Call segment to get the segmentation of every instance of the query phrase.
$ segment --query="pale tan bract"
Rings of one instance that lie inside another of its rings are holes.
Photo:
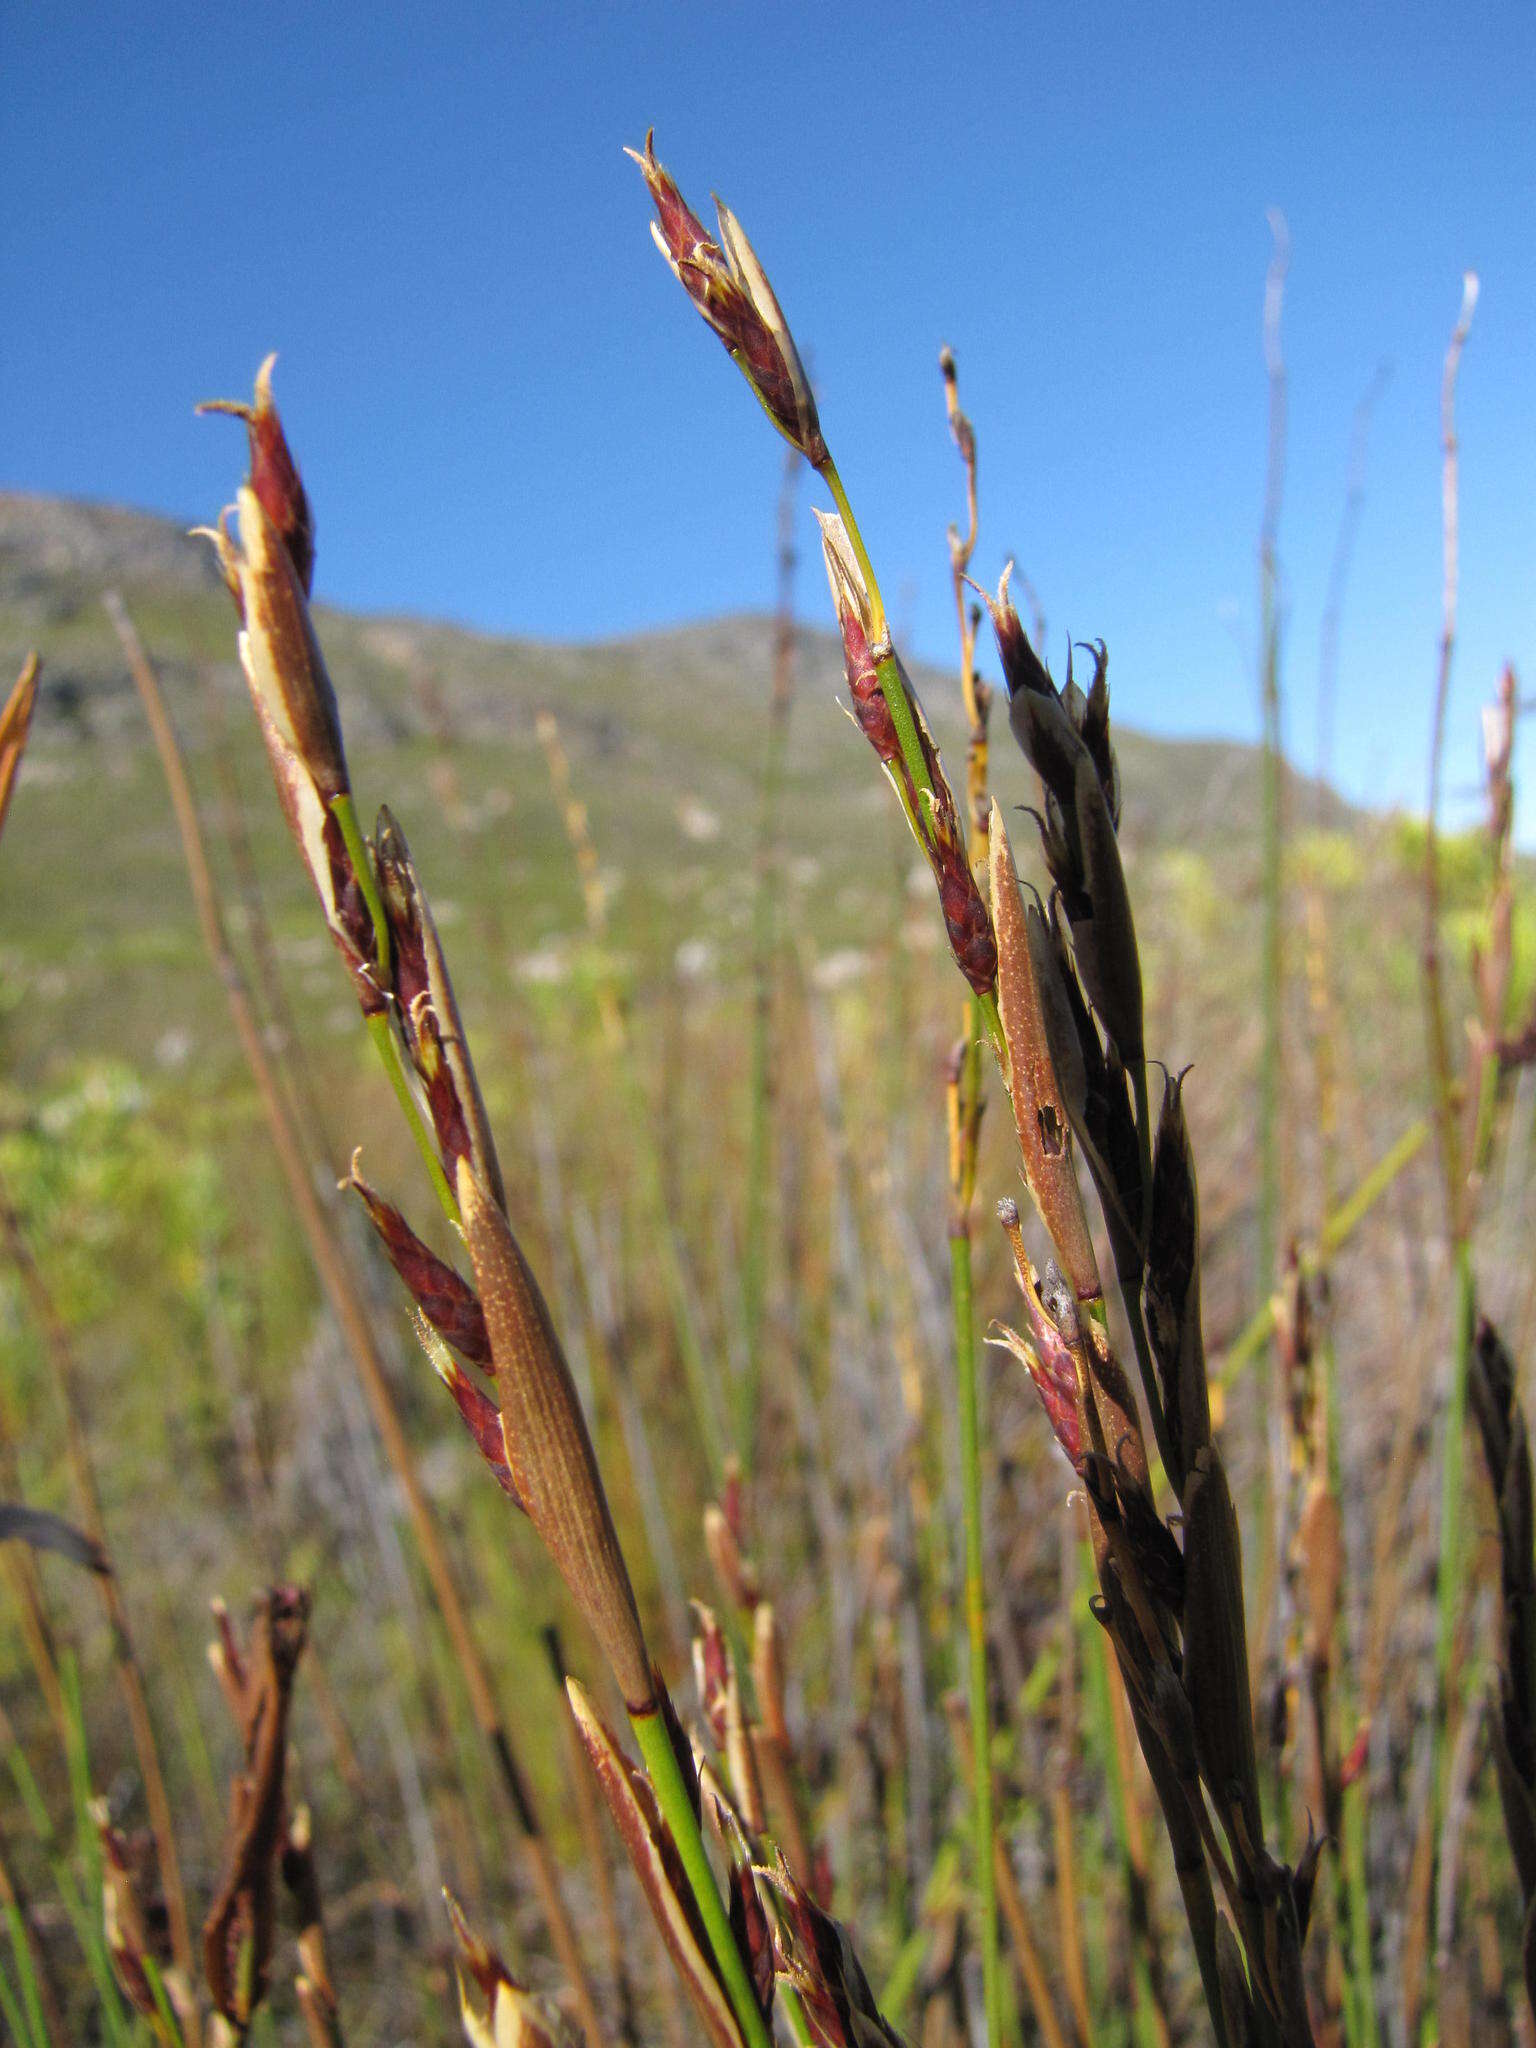
[[[656,1684],[632,1589],[576,1389],[544,1299],[503,1214],[467,1162],[459,1160],[456,1192],[491,1345],[508,1464],[519,1496],[576,1603],[597,1638],[631,1713],[646,1711],[654,1703]]]
[[[1097,1300],[1103,1289],[1077,1178],[1068,1116],[1050,1054],[1041,1001],[1028,942],[1026,915],[1002,813],[994,799],[989,820],[989,857],[992,912],[998,951],[998,1004],[1007,1054],[1005,1081],[1011,1098],[1026,1184],[1078,1301]]]

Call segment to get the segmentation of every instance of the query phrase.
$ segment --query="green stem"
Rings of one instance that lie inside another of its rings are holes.
[[[771,2036],[763,2018],[707,1856],[700,1828],[665,1723],[665,1715],[658,1709],[631,1716],[631,1722],[661,1815],[671,1832],[735,2015],[749,2048],[773,2048]]]
[[[1348,1900],[1349,1952],[1345,1981],[1353,1993],[1346,2010],[1349,2015],[1348,2048],[1379,2048],[1380,2039],[1376,2015],[1370,1903],[1366,1864],[1366,1812],[1363,1786],[1353,1787],[1344,1793],[1342,1860]]]
[[[1006,1049],[996,995],[989,992],[977,997],[976,1001],[993,1050],[1001,1068],[1006,1073]]]
[[[367,1026],[427,1169],[440,1204],[450,1223],[458,1228],[461,1219],[457,1200],[448,1182],[432,1137],[426,1126],[406,1069],[403,1053],[387,1012],[377,1012],[366,1017]]]
[[[1365,1176],[1341,1205],[1325,1220],[1315,1249],[1304,1250],[1301,1257],[1302,1277],[1309,1277],[1348,1240],[1370,1210],[1422,1148],[1430,1134],[1430,1121],[1421,1118],[1409,1126]],[[1273,1327],[1275,1303],[1269,1298],[1263,1302],[1227,1350],[1215,1383],[1227,1390],[1265,1346]]]
[[[446,1217],[457,1229],[461,1221],[457,1200],[449,1184],[433,1138],[423,1118],[405,1062],[405,1056],[386,1009],[367,1016],[368,1029],[403,1110]],[[381,976],[387,974],[391,951],[390,928],[375,879],[371,854],[360,830],[351,793],[344,792],[332,800],[331,808],[372,923]]]
[[[985,1605],[979,1409],[979,1379],[973,1305],[971,1239],[963,1216],[952,1225],[950,1237],[951,1287],[956,1355],[965,1551],[964,1589],[969,1656],[969,1695],[973,1773],[973,1865],[979,1918],[987,2033],[991,2048],[999,2048],[1002,2041],[1002,1993],[993,1856],[994,1833]]]

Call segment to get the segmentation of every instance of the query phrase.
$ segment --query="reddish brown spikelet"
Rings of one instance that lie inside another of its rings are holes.
[[[391,985],[408,1052],[423,1085],[447,1176],[451,1183],[461,1159],[469,1162],[502,1208],[506,1200],[500,1167],[453,987],[435,925],[402,831],[386,807],[379,812],[375,838],[378,875],[391,934]]]
[[[820,1907],[805,1886],[799,1884],[781,1855],[773,1869],[758,1872],[779,1893],[783,1909],[774,1927],[775,1963],[778,1974],[798,1992],[814,2041],[826,2048],[904,2048],[900,2038],[880,2013],[865,1974],[843,1926]]]
[[[978,996],[994,993],[998,956],[991,918],[972,869],[958,810],[918,698],[875,614],[868,588],[841,518],[818,513],[825,567],[844,642],[845,669],[855,720],[876,751],[901,802],[908,824],[934,875],[951,950],[963,974]],[[901,750],[894,718],[881,678],[882,667],[894,675],[915,728],[928,788],[920,790]]]
[[[28,656],[18,679],[0,715],[0,830],[3,826],[28,737],[35,704],[40,663],[34,652]]]
[[[143,2017],[154,2019],[158,2010],[150,1977],[150,1965],[164,1977],[171,1966],[171,1945],[165,1903],[158,1891],[153,1836],[146,1832],[130,1837],[111,1823],[107,1801],[97,1798],[89,1806],[102,1852],[103,1926],[107,1949],[119,1984],[131,2007]]]
[[[1341,1791],[1347,1789],[1364,1776],[1368,1764],[1371,1732],[1371,1723],[1368,1717],[1361,1721],[1348,1750],[1341,1761],[1339,1769],[1339,1782]]]
[[[462,2026],[472,2048],[575,2048],[576,2037],[565,2021],[547,2003],[532,1996],[509,1971],[496,1950],[473,1932],[455,1896],[445,1888],[444,1895],[454,1935]]]
[[[418,1338],[442,1384],[446,1387],[480,1455],[490,1469],[499,1486],[518,1507],[526,1509],[507,1458],[505,1435],[498,1406],[459,1364],[419,1309],[412,1311]]]
[[[641,169],[658,215],[652,231],[659,249],[698,310],[726,346],[780,432],[818,468],[828,459],[808,378],[776,296],[743,230],[728,207],[716,199],[720,239],[712,237],[684,200],[675,181],[655,157],[653,135],[648,133],[644,152],[625,151]]]
[[[701,1602],[694,1601],[693,1608],[697,1631],[693,1640],[695,1681],[702,1713],[716,1747],[723,1751],[727,1736],[727,1694],[730,1682],[730,1662],[723,1634],[715,1614]]]
[[[239,545],[232,541],[222,521],[212,538],[241,623],[239,651],[285,818],[319,897],[329,927],[347,965],[364,1014],[376,1014],[384,1008],[371,918],[333,807],[351,791],[334,691],[314,632],[304,591],[287,550],[254,489],[247,483],[238,495]]]
[[[312,587],[315,549],[312,511],[271,393],[271,379],[276,353],[267,355],[256,375],[254,406],[231,400],[207,401],[196,409],[201,413],[227,413],[243,420],[248,429],[251,485],[288,552],[303,590],[308,594]]]
[[[1081,1385],[1072,1349],[1046,1310],[1040,1279],[1024,1249],[1017,1203],[1010,1197],[998,1202],[998,1215],[1013,1252],[1017,1280],[1030,1319],[1031,1338],[1027,1340],[1003,1324],[993,1323],[990,1341],[1019,1359],[1028,1369],[1059,1445],[1078,1474],[1085,1470],[1087,1448]]]
[[[432,1327],[468,1362],[488,1371],[492,1361],[483,1311],[471,1286],[453,1267],[436,1255],[413,1231],[399,1210],[377,1193],[357,1171],[359,1152],[354,1155],[348,1178],[339,1185],[357,1194],[393,1268]]]

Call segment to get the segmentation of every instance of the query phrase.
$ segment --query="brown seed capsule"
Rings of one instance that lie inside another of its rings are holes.
[[[998,947],[997,997],[1007,1055],[1005,1081],[1011,1097],[1025,1180],[1078,1301],[1098,1299],[1102,1287],[1076,1172],[1069,1114],[1054,1069],[1022,897],[1002,813],[994,799],[989,822],[989,858],[993,923]]]
[[[491,1344],[507,1461],[518,1494],[578,1607],[594,1631],[631,1713],[647,1710],[655,1701],[655,1682],[629,1578],[576,1390],[544,1299],[503,1214],[464,1159],[459,1160],[456,1192]]]

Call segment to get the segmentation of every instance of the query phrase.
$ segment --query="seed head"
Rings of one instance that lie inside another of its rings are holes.
[[[312,511],[271,394],[271,374],[277,355],[268,354],[256,376],[254,405],[228,399],[205,402],[197,408],[199,413],[227,413],[245,421],[248,432],[251,465],[250,483],[290,555],[299,582],[307,596],[312,587],[315,547]]]
[[[716,199],[719,240],[711,236],[688,206],[674,180],[655,157],[652,131],[647,136],[644,152],[625,151],[641,168],[658,214],[652,235],[670,268],[748,380],[774,425],[816,468],[826,463],[827,453],[810,384],[779,303],[746,236],[728,206]]]

